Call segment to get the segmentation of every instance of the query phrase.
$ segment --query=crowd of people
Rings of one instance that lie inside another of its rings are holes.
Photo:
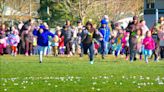
[[[80,20],[77,21],[77,25],[72,25],[70,20],[66,20],[66,22],[63,27],[57,26],[55,30],[51,30],[46,22],[30,20],[26,22],[21,22],[17,25],[11,27],[7,27],[4,23],[0,25],[0,55],[6,54],[10,54],[15,57],[18,54],[23,54],[26,56],[39,55],[39,60],[41,64],[43,60],[43,56],[53,55],[56,57],[59,55],[63,55],[69,57],[73,55],[78,55],[82,58],[84,54],[90,55],[89,56],[90,65],[94,63],[94,55],[101,54],[103,60],[108,54],[112,54],[116,57],[125,55],[125,59],[132,62],[138,59],[143,60],[148,63],[149,58],[153,58],[157,63],[161,58],[161,61],[164,57],[164,17],[160,17],[158,23],[156,23],[149,29],[146,24],[145,20],[139,20],[137,16],[133,16],[133,21],[130,21],[126,28],[121,27],[119,23],[110,22],[108,16],[105,15],[101,20],[100,23],[94,24],[90,20],[84,25],[82,25],[82,21]]]

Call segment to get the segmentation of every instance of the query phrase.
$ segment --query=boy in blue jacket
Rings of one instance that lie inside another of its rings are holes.
[[[34,36],[37,36],[37,43],[39,51],[39,57],[40,63],[42,63],[42,59],[44,50],[48,45],[48,36],[52,36],[50,37],[54,38],[54,34],[53,34],[44,27],[46,26],[40,26],[39,30],[34,30],[33,32]]]
[[[104,59],[105,54],[108,54],[108,43],[110,36],[110,30],[108,26],[108,22],[107,21],[103,19],[101,22],[101,27],[99,28],[99,32],[102,34],[103,38],[103,39],[104,40],[100,41],[101,45],[101,51],[102,49],[101,55],[102,53],[102,59]]]

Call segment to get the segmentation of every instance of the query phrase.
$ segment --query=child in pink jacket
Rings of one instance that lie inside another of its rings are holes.
[[[129,52],[130,54],[129,49],[129,37],[130,33],[129,32],[125,32],[124,34],[124,38],[123,36],[121,43],[122,41],[122,49],[123,51],[121,52],[124,52],[126,56],[126,60],[128,60],[129,56]]]
[[[155,48],[155,43],[152,37],[151,31],[147,31],[146,34],[146,36],[143,41],[144,49],[144,55],[146,63],[148,63],[148,56],[149,58],[152,54],[152,52]]]

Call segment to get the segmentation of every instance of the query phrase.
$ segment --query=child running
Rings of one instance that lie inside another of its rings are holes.
[[[82,31],[82,36],[81,34],[82,38],[82,54],[85,53],[83,54],[87,54],[89,48],[89,52],[90,64],[93,64],[94,62],[94,58],[93,60],[94,56],[94,46],[93,39],[96,38],[102,38],[102,36],[99,32],[98,30],[94,29],[92,23],[91,22],[87,22],[86,24],[86,28]]]
[[[39,30],[34,30],[33,33],[36,37],[37,35],[37,41],[39,53],[39,61],[41,64],[43,60],[42,59],[44,50],[48,45],[48,36],[52,36],[50,37],[54,38],[54,34],[53,34],[49,31],[46,29],[45,30],[45,26],[40,26]]]
[[[12,27],[12,34],[8,36],[8,42],[11,47],[12,53],[11,54],[12,56],[16,56],[17,52],[17,47],[20,40],[20,38],[18,34],[18,30],[14,27]]]
[[[152,52],[155,48],[155,43],[152,37],[151,31],[147,31],[146,34],[146,36],[143,41],[144,47],[144,52],[145,62],[148,63],[148,59],[152,54]]]

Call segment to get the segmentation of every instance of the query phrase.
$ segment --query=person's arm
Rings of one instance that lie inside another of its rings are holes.
[[[85,28],[83,31],[82,29],[81,36],[81,41],[85,40],[86,36],[87,38],[88,32]]]
[[[95,30],[93,38],[94,36],[94,38],[102,40],[101,38],[103,38],[103,36],[96,28]]]
[[[35,30],[34,28],[33,33],[34,36],[38,36],[38,32],[36,28]]]
[[[49,37],[50,35],[53,39],[54,38],[54,34],[48,31],[47,30]]]

